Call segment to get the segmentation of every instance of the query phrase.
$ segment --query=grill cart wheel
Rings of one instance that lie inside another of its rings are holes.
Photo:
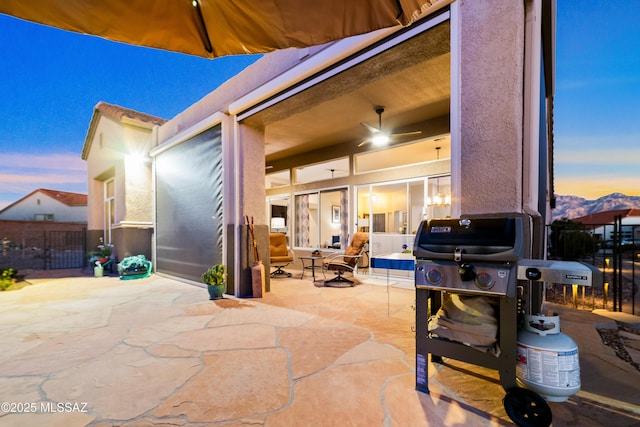
[[[521,427],[550,427],[552,420],[552,415],[551,410],[544,398],[532,391],[524,388],[515,387],[508,390],[503,400],[503,404],[507,414],[515,424]]]

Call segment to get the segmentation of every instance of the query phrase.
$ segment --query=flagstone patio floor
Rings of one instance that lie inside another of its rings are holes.
[[[429,366],[429,395],[415,390],[414,290],[364,282],[352,288],[329,288],[296,278],[271,280],[271,291],[262,298],[209,300],[206,289],[157,275],[137,280],[90,276],[30,279],[32,285],[16,291],[0,292],[0,425],[5,426],[317,426],[476,426],[513,425],[502,406],[504,393],[495,371],[454,361]],[[614,351],[602,343],[595,327],[613,321],[603,313],[596,314],[555,305],[550,308],[560,313],[563,330],[577,342],[580,351],[582,390],[564,403],[550,403],[555,425],[595,426],[604,425],[629,426],[640,424],[640,372],[615,356]]]

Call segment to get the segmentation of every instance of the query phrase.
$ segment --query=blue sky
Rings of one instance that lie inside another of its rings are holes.
[[[0,171],[0,208],[41,187],[86,193],[86,166],[80,155],[94,105],[103,101],[169,119],[201,98],[257,59],[256,56],[236,56],[211,60],[175,53],[121,44],[53,29],[0,15],[0,153],[2,160]],[[557,194],[572,194],[592,199],[614,192],[640,196],[640,28],[635,21],[640,14],[640,1],[586,2],[575,0],[559,0],[557,14],[557,41],[555,111],[555,188]]]
[[[637,22],[640,12],[640,1],[630,0],[611,2],[586,2],[574,0],[558,0],[557,25],[556,86],[554,119],[555,149],[555,188],[557,194],[572,194],[592,199],[614,192],[620,192],[640,197],[640,26]]]
[[[80,157],[94,106],[102,101],[169,119],[200,99],[224,82],[258,59],[260,55],[225,57],[213,60],[181,54],[111,42],[99,38],[76,34],[23,21],[0,14],[0,186],[0,209],[38,188],[46,188],[83,193],[87,192],[86,164]]]

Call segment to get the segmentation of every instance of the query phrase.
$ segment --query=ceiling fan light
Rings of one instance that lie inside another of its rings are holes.
[[[388,143],[390,139],[388,135],[381,133],[382,134],[375,135],[371,140],[374,145],[384,145]]]

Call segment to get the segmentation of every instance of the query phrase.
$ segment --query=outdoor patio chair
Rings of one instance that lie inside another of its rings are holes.
[[[272,267],[276,267],[276,270],[271,273],[271,278],[284,277],[291,277],[291,273],[284,271],[283,268],[294,261],[294,252],[288,247],[286,235],[282,233],[270,233],[270,262]]]
[[[357,266],[358,260],[363,256],[364,250],[369,239],[368,233],[358,232],[353,235],[351,242],[344,252],[331,255],[326,257],[323,262],[323,269],[326,271],[331,271],[335,273],[337,277],[324,281],[324,286],[332,286],[341,287],[354,285],[354,281],[344,277],[344,273],[348,272],[353,273]]]

